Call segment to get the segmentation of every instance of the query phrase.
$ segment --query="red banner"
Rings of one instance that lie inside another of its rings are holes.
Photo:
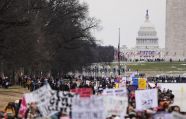
[[[80,95],[80,97],[90,97],[93,93],[92,94],[92,89],[90,88],[79,88],[75,89],[72,89],[69,91]]]

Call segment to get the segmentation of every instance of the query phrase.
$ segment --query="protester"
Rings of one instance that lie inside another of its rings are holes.
[[[79,77],[64,75],[64,76],[56,78],[49,77],[43,76],[33,77],[35,76],[24,76],[19,80],[21,85],[25,88],[24,84],[32,92],[45,85],[48,84],[51,86],[52,90],[59,91],[65,91],[69,92],[80,88],[88,88],[92,90],[92,94],[95,96],[102,96],[103,91],[106,89],[116,89],[120,86],[119,83],[121,83],[121,78],[115,77],[91,77],[83,76]],[[150,108],[141,111],[137,110],[136,109],[136,99],[135,94],[136,90],[140,90],[134,84],[133,86],[131,80],[127,80],[124,85],[128,90],[128,96],[127,94],[128,101],[128,105],[126,109],[126,113],[125,118],[136,119],[149,119],[153,117],[153,115],[154,115],[161,112],[166,113],[164,112],[169,113],[176,112],[181,114],[180,107],[178,106],[172,106],[172,105],[174,101],[174,95],[172,91],[168,89],[165,89],[161,90],[160,87],[159,88],[157,84],[151,85],[147,85],[148,89],[157,89],[158,91],[158,107]],[[38,117],[42,117],[35,102],[34,102],[32,103],[31,103],[28,109],[27,108],[25,119],[33,119]],[[55,118],[64,119],[70,119],[72,115],[63,114],[65,113],[60,112],[55,114],[50,118],[57,119]],[[152,81],[162,82],[162,80],[166,81],[166,78],[161,78],[159,79],[155,78],[151,78],[147,81],[154,82]],[[106,118],[109,119],[123,119],[123,117],[118,117],[121,115],[109,115],[111,116]],[[20,105],[20,101],[18,105],[18,103],[16,103],[15,109],[19,111]],[[63,102],[66,107],[65,103],[68,102],[67,99],[65,99],[66,101]],[[118,87],[115,86],[116,82]],[[15,118],[16,116],[18,114],[15,114]],[[18,112],[18,111],[15,111],[15,113]]]
[[[13,102],[9,102],[5,108],[4,110],[5,116],[4,114],[5,118],[10,119],[14,119],[14,118],[16,115],[16,111],[14,105],[14,103]]]
[[[27,119],[35,119],[41,117],[41,115],[37,107],[36,103],[31,103],[29,108],[27,109],[25,117]]]

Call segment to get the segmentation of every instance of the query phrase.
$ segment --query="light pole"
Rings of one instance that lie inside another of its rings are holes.
[[[118,49],[118,75],[120,75],[120,27],[119,29],[119,36]]]

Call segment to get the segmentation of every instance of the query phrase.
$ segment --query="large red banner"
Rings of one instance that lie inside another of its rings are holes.
[[[74,89],[71,89],[70,91],[80,95],[80,97],[90,97],[92,94],[92,88],[78,88]]]

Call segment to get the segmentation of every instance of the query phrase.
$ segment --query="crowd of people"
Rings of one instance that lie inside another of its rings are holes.
[[[116,87],[116,82],[119,82],[119,79],[116,77],[92,77],[78,76],[78,77],[66,75],[65,76],[58,78],[54,79],[53,77],[41,77],[23,76],[18,79],[18,83],[19,85],[29,89],[31,91],[33,91],[48,83],[51,87],[53,90],[68,91],[72,89],[81,88],[91,88],[93,92],[93,95],[101,95],[104,89],[111,88],[111,89]],[[160,113],[169,113],[176,112],[182,114],[186,114],[183,112],[181,112],[180,107],[176,105],[173,105],[174,99],[174,95],[172,91],[168,89],[161,89],[156,84],[155,87],[150,87],[149,85],[149,89],[152,88],[157,88],[158,90],[158,107],[156,108],[151,108],[147,110],[141,111],[139,111],[135,110],[136,105],[135,98],[135,91],[137,87],[131,85],[131,81],[127,79],[126,83],[126,87],[128,90],[128,105],[126,114],[128,114],[124,117],[127,119],[152,119],[155,114]],[[15,119],[15,118],[19,119],[19,114],[18,114],[22,99],[18,100],[14,101],[16,102],[9,102],[5,108],[0,114],[1,116],[0,118],[11,119]],[[38,109],[36,104],[31,102],[30,106],[26,112],[25,119],[35,119],[42,116],[41,115]],[[150,77],[152,78],[148,78],[149,81],[160,82],[160,80],[167,80],[171,79],[166,79],[166,77],[158,78],[160,79]],[[61,117],[65,118],[67,116],[61,113],[59,113],[51,117],[53,119],[57,119]],[[116,118],[122,119],[113,114],[112,116],[107,119],[118,119]]]
[[[0,87],[5,88],[9,88],[7,87],[11,86],[10,79],[7,77],[0,77]]]
[[[165,76],[149,77],[148,76],[148,81],[152,82],[161,83],[186,83],[186,77],[180,76],[169,76],[165,75]]]

